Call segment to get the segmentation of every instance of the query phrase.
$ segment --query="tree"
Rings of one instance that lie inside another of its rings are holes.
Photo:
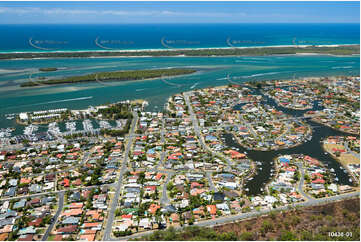
[[[249,232],[245,232],[241,234],[239,238],[239,240],[245,241],[249,241],[254,240],[254,238],[253,233]]]
[[[293,241],[298,240],[296,235],[294,234],[290,231],[285,231],[285,230],[281,232],[281,234],[278,239],[284,241]]]

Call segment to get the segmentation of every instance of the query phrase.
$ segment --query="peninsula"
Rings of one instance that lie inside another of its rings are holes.
[[[77,58],[98,57],[125,57],[148,56],[152,57],[169,56],[260,56],[294,54],[319,54],[342,55],[351,55],[360,53],[360,45],[333,45],[325,46],[305,45],[301,46],[296,45],[292,46],[279,46],[257,47],[222,48],[183,49],[168,49],[146,50],[136,50],[88,51],[41,52],[8,53],[0,53],[0,59],[16,59],[23,58],[27,59],[36,58],[66,58],[73,57]]]
[[[77,83],[99,81],[121,81],[138,80],[156,78],[164,76],[174,76],[178,75],[191,74],[197,71],[195,69],[179,68],[174,68],[170,69],[160,69],[138,70],[117,71],[113,72],[103,72],[90,74],[86,75],[78,76],[67,77],[59,79],[54,79],[35,81],[30,81],[20,84],[21,87],[29,87],[45,85],[65,84],[70,83]]]

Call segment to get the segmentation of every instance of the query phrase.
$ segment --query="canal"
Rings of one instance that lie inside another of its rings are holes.
[[[248,195],[256,195],[262,193],[261,189],[272,179],[272,169],[275,169],[274,164],[274,160],[278,155],[297,154],[305,154],[317,159],[325,165],[329,169],[333,168],[339,184],[346,185],[354,185],[350,181],[350,176],[342,167],[340,163],[329,154],[324,151],[322,145],[322,141],[329,136],[349,136],[351,135],[314,122],[310,120],[305,120],[312,128],[312,138],[299,146],[279,150],[263,151],[249,150],[241,146],[234,138],[232,134],[228,133],[224,133],[225,142],[226,146],[239,148],[239,152],[247,152],[247,156],[254,161],[258,161],[262,164],[257,166],[257,172],[253,179],[245,181],[244,189]],[[254,91],[263,96],[262,104],[267,104],[287,114],[297,117],[301,117],[307,110],[293,110],[279,106],[274,100],[264,95],[257,90]],[[319,110],[323,108],[318,105],[318,101],[315,101],[313,110]]]

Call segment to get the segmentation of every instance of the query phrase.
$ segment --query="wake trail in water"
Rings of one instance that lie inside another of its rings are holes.
[[[195,88],[198,84],[198,82],[196,83],[189,88],[191,89]]]
[[[25,107],[41,105],[50,104],[66,102],[77,101],[85,100],[94,98],[92,97],[94,96],[87,96],[89,97],[84,97],[68,99],[58,100],[46,102],[31,104],[15,106],[16,107]],[[14,106],[12,107],[8,107],[10,108],[14,108]]]
[[[282,72],[266,72],[268,73],[263,73],[255,74],[247,76],[242,76],[240,77],[246,78],[255,77],[269,75],[273,75],[281,73]]]
[[[345,69],[354,68],[351,66],[338,66],[334,67],[331,67],[331,69]]]

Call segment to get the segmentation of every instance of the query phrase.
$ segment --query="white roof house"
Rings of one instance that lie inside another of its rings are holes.
[[[28,120],[28,114],[26,113],[20,113],[19,116],[20,119],[23,120]]]

